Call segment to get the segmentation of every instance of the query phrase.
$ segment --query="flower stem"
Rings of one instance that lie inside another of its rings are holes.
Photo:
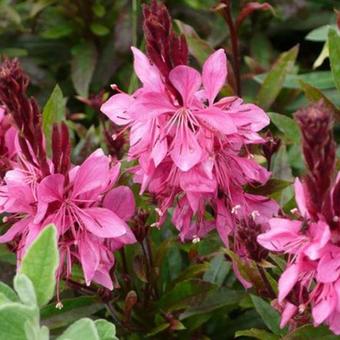
[[[241,86],[240,67],[239,44],[238,40],[238,36],[236,28],[232,18],[231,11],[231,5],[230,0],[221,0],[221,4],[223,4],[223,7],[222,7],[220,12],[221,14],[228,26],[230,34],[233,59],[234,72],[236,80],[236,91],[237,95],[241,97]]]

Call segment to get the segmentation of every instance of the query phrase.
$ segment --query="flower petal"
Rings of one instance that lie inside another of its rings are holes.
[[[64,183],[65,179],[63,175],[61,174],[55,174],[45,177],[38,185],[38,190],[37,188],[38,196],[38,201],[42,201],[48,203],[56,201],[60,201],[63,199],[64,187]]]
[[[328,253],[322,257],[318,263],[317,271],[317,275],[316,277],[318,281],[324,283],[329,283],[334,282],[339,279],[340,273],[340,254],[337,255],[330,252]]]
[[[96,207],[86,208],[77,210],[77,214],[84,225],[86,229],[95,235],[102,238],[114,238],[119,237],[125,234],[128,227],[125,222],[112,211],[108,209]]]
[[[194,98],[194,94],[198,91],[201,85],[201,78],[200,73],[196,70],[188,66],[184,65],[179,65],[170,71],[169,78],[174,87],[178,90],[182,97],[183,101],[183,105],[188,107],[192,102]]]
[[[142,81],[143,85],[155,91],[159,91],[163,89],[163,85],[160,73],[155,65],[152,65],[150,61],[146,55],[138,49],[134,47],[131,47],[134,57],[134,69],[138,77]]]
[[[295,193],[295,198],[298,208],[300,212],[303,217],[309,217],[309,214],[307,209],[306,200],[304,189],[303,185],[299,179],[300,178],[296,178],[294,185]]]
[[[101,107],[101,111],[112,121],[119,126],[128,124],[132,120],[128,112],[129,107],[133,104],[134,100],[132,96],[122,93],[114,95],[105,102]]]
[[[236,133],[237,129],[233,121],[226,112],[216,107],[209,107],[207,109],[195,112],[195,117],[199,118],[203,123],[208,125],[208,127],[212,128],[226,135]]]
[[[130,107],[129,110],[129,114],[133,120],[145,122],[157,117],[165,113],[175,111],[176,109],[170,101],[168,97],[165,93],[161,92],[155,92],[148,91],[141,93]]]
[[[332,284],[324,284],[323,287],[321,294],[317,295],[317,300],[312,308],[312,314],[314,321],[314,325],[317,326],[319,325],[329,317],[333,312],[336,306],[337,300],[336,293]]]
[[[115,188],[108,192],[103,201],[103,207],[108,209],[112,211],[118,215],[121,219],[125,220],[125,221],[129,219],[134,215],[135,211],[135,202],[133,194],[131,190],[126,186],[120,186]]]
[[[278,298],[278,303],[282,303],[285,298],[290,292],[296,283],[298,279],[299,271],[300,267],[296,264],[292,264],[283,272],[278,282],[279,291]]]
[[[227,74],[226,55],[223,49],[219,49],[208,57],[203,66],[202,75],[202,80],[206,95],[209,101],[210,105],[212,105],[217,95],[225,83]]]
[[[281,317],[280,327],[281,329],[285,327],[287,323],[291,320],[293,316],[297,313],[298,309],[295,305],[289,302],[287,302],[283,310]]]
[[[99,265],[100,260],[99,251],[96,245],[91,242],[86,236],[79,240],[79,249],[80,261],[83,269],[85,281],[88,286],[90,285],[92,280]]]
[[[200,146],[193,132],[187,127],[183,127],[177,134],[173,142],[172,149],[170,155],[176,165],[183,171],[188,171],[198,163],[201,159],[202,155],[202,151]]]
[[[230,116],[233,120],[235,125],[239,127],[245,126],[249,126],[252,131],[255,132],[260,130],[269,124],[270,120],[267,114],[259,107],[253,104],[241,103],[237,103],[231,108],[226,110]]]
[[[20,220],[11,226],[6,233],[0,236],[0,243],[6,243],[12,241],[17,235],[22,233],[23,231],[31,221],[31,218],[25,218],[21,220]]]
[[[79,168],[76,175],[74,179],[73,190],[72,196],[75,197],[79,196],[79,195],[90,191],[96,189],[105,187],[108,183],[109,179],[109,169],[110,159],[106,156],[104,154],[102,150],[98,149],[89,156],[83,163]]]

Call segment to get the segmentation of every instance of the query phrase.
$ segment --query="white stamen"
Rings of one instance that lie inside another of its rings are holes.
[[[192,240],[192,243],[195,244],[199,243],[200,242],[200,238],[196,235],[195,234]]]
[[[159,227],[159,223],[157,222],[153,223],[149,226],[152,227],[157,227],[158,228]]]
[[[303,313],[305,311],[306,307],[304,304],[300,304],[298,308],[299,312],[299,313]]]
[[[339,222],[339,216],[334,216],[333,218],[333,222]]]
[[[55,307],[56,309],[61,310],[63,308],[63,304],[60,302],[58,302]]]
[[[251,215],[254,221],[255,221],[256,217],[261,215],[259,213],[257,210],[253,210],[255,211],[252,211]]]
[[[232,214],[236,214],[237,212],[241,207],[240,205],[234,205],[236,206],[232,207],[231,212]]]
[[[293,214],[297,214],[298,213],[298,209],[296,208],[294,208],[289,211]]]
[[[163,211],[162,213],[161,209],[157,208],[155,208],[155,210],[160,217],[163,216]]]

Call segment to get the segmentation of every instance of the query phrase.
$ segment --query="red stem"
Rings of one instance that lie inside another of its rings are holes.
[[[232,48],[233,60],[234,72],[236,80],[236,91],[238,96],[241,97],[241,88],[240,67],[239,44],[238,40],[238,36],[236,28],[232,18],[231,11],[231,5],[230,0],[221,0],[221,3],[225,5],[221,11],[221,13],[228,26],[230,34]]]

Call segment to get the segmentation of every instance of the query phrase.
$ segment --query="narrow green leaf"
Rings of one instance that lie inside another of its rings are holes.
[[[329,56],[330,60],[332,73],[333,75],[334,81],[338,90],[340,91],[340,36],[336,29],[330,29],[328,35]]]
[[[259,186],[248,186],[247,188],[247,192],[258,195],[264,195],[266,196],[271,195],[275,193],[280,192],[293,183],[290,181],[280,179],[272,178],[266,182],[266,184]]]
[[[265,110],[269,109],[274,102],[282,88],[286,77],[293,69],[298,52],[298,46],[296,46],[288,51],[280,55],[280,56],[273,66],[271,70],[267,75],[261,87],[257,97],[257,101],[260,106]]]
[[[14,281],[14,287],[20,299],[23,303],[24,304],[30,306],[36,306],[37,304],[37,300],[33,285],[31,281],[25,274],[19,273],[15,276]]]
[[[294,143],[299,144],[300,142],[300,131],[298,126],[296,122],[291,118],[282,114],[274,113],[275,112],[270,112],[268,113],[272,122],[288,139]]]
[[[66,326],[75,321],[81,318],[89,316],[105,308],[103,304],[99,302],[96,298],[88,296],[83,296],[75,298],[66,298],[62,300],[63,305],[62,309],[55,309],[55,303],[51,303],[45,306],[41,310],[41,319],[43,320],[43,324],[47,326],[51,329],[54,329]]]
[[[280,317],[279,313],[270,306],[270,304],[259,297],[251,294],[251,298],[256,310],[266,325],[274,334],[279,335],[283,335],[286,333],[285,330],[280,329],[279,325],[280,323]]]
[[[185,24],[179,20],[175,20],[175,24],[176,24],[179,30],[185,37],[188,43],[189,51],[191,55],[193,55],[196,60],[202,65],[209,56],[214,50],[213,49],[207,42],[200,38],[194,29],[189,25]]]
[[[96,35],[99,36],[104,36],[110,33],[110,30],[105,26],[99,23],[92,23],[90,26],[91,31]]]
[[[99,337],[100,340],[118,340],[118,338],[116,336],[116,329],[115,325],[111,323],[106,320],[102,319],[99,319],[95,321],[95,326],[96,326]]]
[[[311,41],[323,42],[327,40],[327,37],[330,29],[337,27],[334,25],[325,25],[315,29],[308,33],[305,39]]]
[[[90,85],[95,68],[97,60],[97,52],[96,48],[93,43],[87,42],[82,42],[72,48],[71,74],[71,77],[75,88],[78,94],[83,97],[88,97]]]
[[[283,337],[283,340],[308,340],[312,339],[325,340],[334,340],[339,339],[339,336],[334,335],[329,329],[328,327],[324,326],[315,327],[312,325],[308,324],[303,326],[296,329],[290,333]]]
[[[61,122],[65,119],[65,110],[66,100],[63,96],[62,90],[60,88],[58,83],[53,90],[47,102],[44,107],[43,112],[43,128],[46,139],[47,151],[50,156],[51,152],[51,138],[52,134],[53,124]]]
[[[22,262],[20,272],[26,274],[33,283],[37,297],[38,305],[41,306],[47,304],[53,296],[56,282],[56,271],[58,266],[59,258],[57,243],[57,235],[55,225],[50,225],[44,228],[44,229],[28,250]]]
[[[203,277],[204,280],[218,285],[221,286],[231,268],[231,266],[230,262],[227,262],[225,258],[224,254],[219,254],[212,259],[209,265],[209,268],[205,273]]]
[[[152,337],[162,332],[170,327],[170,324],[168,323],[163,323],[157,326],[149,332],[146,336],[147,337]]]
[[[309,84],[301,80],[300,81],[300,85],[306,97],[309,101],[313,103],[323,100],[324,104],[333,114],[335,118],[339,121],[340,121],[340,111],[326,95],[317,88],[316,88]]]
[[[66,330],[61,336],[56,339],[59,340],[77,340],[81,339],[85,340],[100,340],[95,324],[92,320],[87,318],[84,318],[79,320],[66,329]]]
[[[235,334],[235,338],[244,336],[258,339],[263,340],[279,340],[280,338],[279,336],[272,334],[266,331],[265,330],[252,328],[253,329],[237,331]]]
[[[219,287],[221,288],[216,288],[207,292],[202,292],[195,300],[180,316],[180,320],[182,320],[192,316],[202,314],[209,313],[223,307],[228,306],[236,305],[240,301],[244,295],[244,291],[238,291],[230,289],[226,287]]]
[[[300,81],[307,83],[321,90],[334,89],[335,85],[331,71],[316,71],[308,73],[300,74],[287,74],[284,82],[282,86],[288,89],[300,89]],[[262,85],[268,73],[265,73],[254,76],[254,80]]]

